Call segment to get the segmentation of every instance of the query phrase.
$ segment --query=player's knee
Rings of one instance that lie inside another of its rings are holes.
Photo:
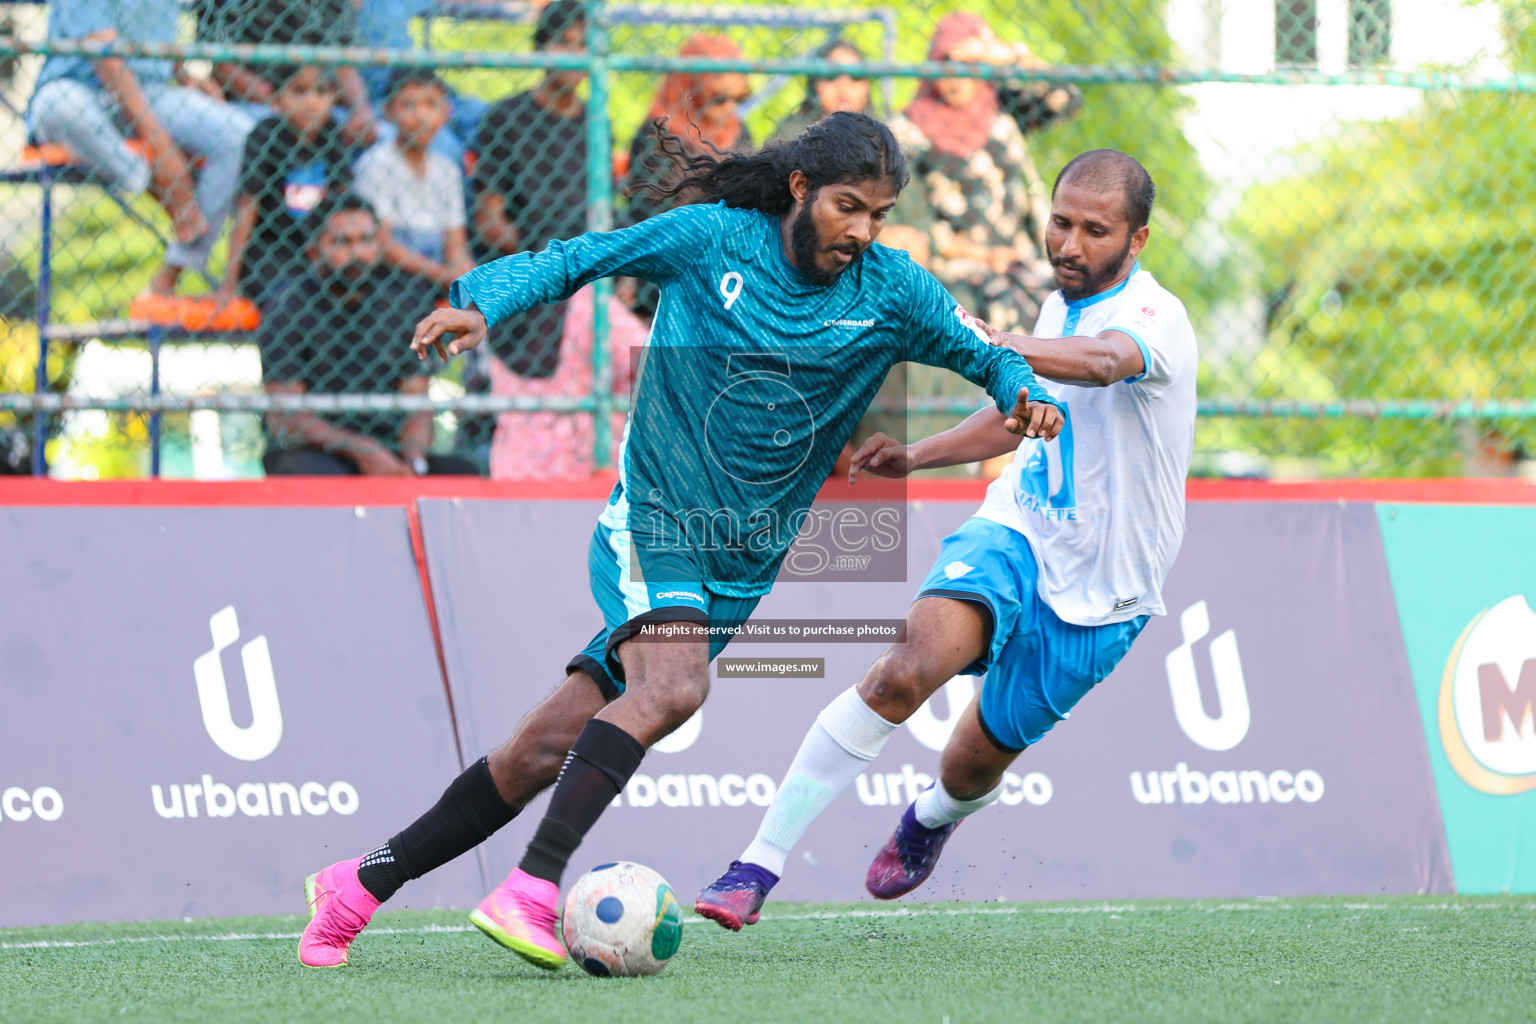
[[[699,679],[683,676],[662,681],[658,680],[642,687],[631,686],[631,691],[646,706],[647,715],[654,727],[663,734],[670,732],[683,724],[701,707],[708,692],[708,676]]]
[[[898,645],[870,671],[859,691],[866,703],[889,721],[903,721],[918,709],[944,680],[934,680],[932,671],[911,655],[904,653]]]

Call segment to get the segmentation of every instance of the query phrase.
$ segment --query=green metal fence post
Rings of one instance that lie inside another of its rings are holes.
[[[588,231],[609,231],[613,225],[612,152],[609,100],[609,40],[605,0],[587,0],[588,77],[590,93],[587,111],[588,184]],[[613,461],[610,442],[609,426],[614,408],[610,352],[608,307],[613,282],[603,277],[593,284],[593,381],[594,467],[608,469]]]

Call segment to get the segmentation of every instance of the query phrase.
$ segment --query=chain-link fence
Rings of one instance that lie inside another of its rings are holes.
[[[412,325],[471,264],[652,215],[662,207],[642,186],[673,172],[649,125],[663,115],[689,146],[742,151],[797,132],[829,109],[868,109],[897,127],[915,174],[882,240],[911,251],[970,309],[1023,331],[1052,285],[1043,240],[1050,182],[1068,158],[1088,148],[1122,148],[1146,164],[1160,191],[1143,265],[1187,303],[1203,347],[1197,472],[1396,475],[1515,472],[1536,440],[1536,363],[1522,349],[1535,317],[1531,154],[1536,148],[1531,8],[1518,0],[1072,0],[1059,4],[921,2],[890,6],[625,4],[561,0],[58,0],[5,6],[0,239],[0,467],[65,476],[252,476],[267,472],[485,472],[504,477],[581,476],[612,461],[634,345],[642,343],[657,295],[646,281],[602,282],[569,301],[498,326],[481,358],[423,366],[406,349]],[[903,375],[914,437],[945,426],[981,402],[967,382],[914,366]]]

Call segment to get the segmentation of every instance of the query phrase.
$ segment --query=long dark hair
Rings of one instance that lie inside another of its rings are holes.
[[[899,193],[909,181],[908,167],[893,133],[885,124],[863,113],[837,112],[808,127],[798,138],[769,145],[754,155],[725,154],[709,146],[710,152],[692,153],[659,121],[654,123],[658,146],[681,170],[670,184],[643,183],[639,187],[662,199],[682,198],[691,203],[723,202],[730,207],[757,210],[771,216],[781,216],[794,207],[788,181],[793,170],[803,171],[813,192],[828,184],[886,180]]]

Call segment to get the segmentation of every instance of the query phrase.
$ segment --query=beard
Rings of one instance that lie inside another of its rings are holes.
[[[326,287],[332,294],[349,301],[355,301],[365,293],[372,291],[379,277],[377,264],[354,262],[349,262],[340,266],[328,265],[323,270],[322,279]]]
[[[813,284],[823,287],[830,287],[836,283],[843,272],[851,268],[863,255],[862,249],[856,251],[846,246],[823,246],[812,217],[813,193],[791,225],[791,247],[795,265]],[[834,250],[852,253],[854,259],[847,264],[829,269],[822,268],[816,259],[821,253]]]
[[[1129,252],[1131,242],[1129,236],[1125,245],[1120,253],[1096,266],[1081,262],[1074,261],[1068,265],[1054,256],[1050,257],[1051,266],[1058,269],[1065,265],[1082,274],[1083,283],[1075,288],[1059,285],[1064,298],[1069,301],[1077,301],[1098,293],[1121,269]],[[1058,273],[1058,285],[1061,279]]]

